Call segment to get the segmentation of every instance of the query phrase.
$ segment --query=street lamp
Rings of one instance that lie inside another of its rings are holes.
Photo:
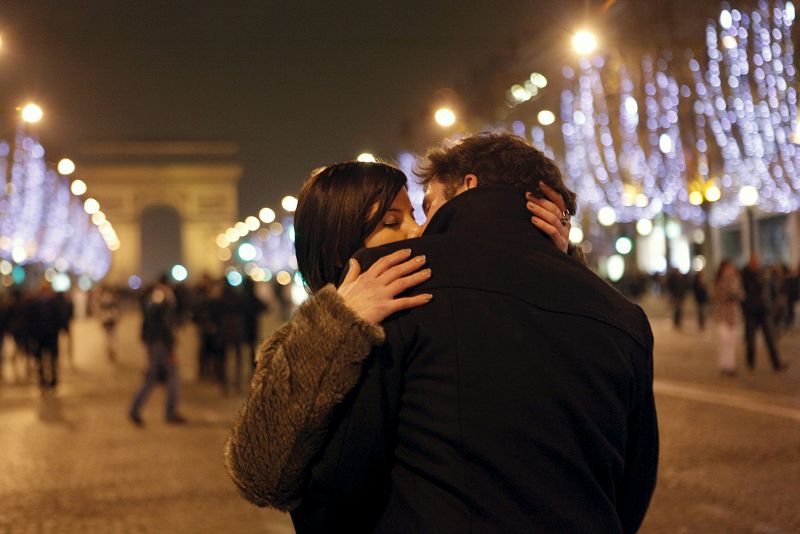
[[[22,108],[21,112],[21,116],[23,121],[30,124],[39,122],[43,116],[43,111],[41,107],[34,103],[28,103]]]
[[[63,158],[58,162],[57,167],[58,172],[62,175],[67,176],[71,174],[75,171],[76,167],[73,161],[67,158]]]
[[[584,56],[592,53],[598,47],[598,41],[595,34],[587,30],[580,30],[573,35],[572,42],[572,46],[577,53]]]
[[[541,125],[546,126],[553,124],[555,121],[555,116],[553,112],[549,110],[545,109],[540,111],[537,116],[538,121]]]
[[[83,180],[77,179],[72,182],[70,188],[72,193],[77,196],[80,196],[86,193],[87,189],[86,183]]]
[[[456,120],[456,116],[454,111],[447,107],[441,107],[435,111],[434,118],[437,124],[442,127],[452,127]]]
[[[293,212],[297,209],[298,199],[293,196],[285,196],[282,200],[281,206],[288,212]]]

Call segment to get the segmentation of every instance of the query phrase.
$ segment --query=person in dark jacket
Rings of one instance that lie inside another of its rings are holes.
[[[646,315],[580,263],[553,248],[545,236],[531,227],[529,213],[518,203],[519,189],[528,190],[546,175],[561,177],[557,167],[539,152],[512,135],[481,134],[429,155],[422,173],[427,182],[426,207],[430,220],[422,238],[362,251],[355,257],[364,268],[388,253],[405,248],[425,256],[434,276],[409,292],[433,294],[430,304],[390,316],[383,324],[387,341],[366,360],[361,378],[341,408],[293,518],[297,532],[635,532],[641,524],[655,486],[658,454],[658,429],[652,387],[652,335]]]
[[[129,418],[136,426],[142,426],[141,409],[156,382],[165,382],[167,389],[166,409],[165,418],[168,423],[177,424],[184,423],[185,419],[178,413],[179,376],[174,353],[175,337],[175,315],[176,303],[174,294],[163,277],[162,280],[152,288],[142,302],[143,310],[143,320],[141,337],[147,348],[148,366],[143,383],[134,397],[129,412]]]
[[[747,365],[751,371],[755,366],[756,336],[757,330],[761,329],[766,343],[773,369],[777,372],[787,369],[789,365],[781,363],[775,340],[771,315],[769,305],[768,287],[763,272],[761,271],[760,258],[757,254],[752,254],[747,266],[742,270],[741,277],[745,295],[742,305],[745,322],[745,334]]]
[[[666,287],[673,313],[673,325],[676,329],[680,329],[682,325],[683,309],[683,305],[688,287],[686,277],[677,269],[673,267],[669,269],[666,278]]]
[[[693,282],[693,293],[696,306],[698,325],[701,330],[705,329],[706,319],[706,309],[709,299],[709,293],[704,270],[700,270],[695,275]]]
[[[15,380],[19,381],[18,366],[18,361],[22,360],[22,366],[25,372],[25,378],[30,380],[32,376],[32,370],[34,366],[35,342],[32,331],[35,300],[28,290],[16,289],[12,293],[7,328],[14,341],[14,351],[11,359]]]
[[[243,299],[236,289],[227,282],[223,280],[221,295],[218,301],[212,304],[212,315],[216,317],[216,321],[219,326],[219,334],[220,352],[222,359],[219,378],[221,382],[223,393],[227,394],[231,382],[236,392],[241,392],[241,386],[243,363],[242,346],[245,340],[245,312]],[[234,368],[232,380],[227,374],[229,354],[233,356]]]
[[[58,336],[63,323],[63,319],[60,306],[53,290],[49,284],[45,284],[33,304],[30,327],[35,346],[35,356],[38,363],[39,370],[40,386],[43,391],[52,390],[57,386],[58,378],[58,365],[59,349]]]
[[[246,277],[242,285],[242,299],[243,315],[244,339],[247,346],[250,363],[248,369],[251,375],[254,371],[256,362],[256,352],[259,339],[259,325],[261,314],[267,311],[267,306],[258,296],[255,291],[255,284],[251,277]]]

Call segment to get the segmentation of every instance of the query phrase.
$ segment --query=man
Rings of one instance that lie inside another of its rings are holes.
[[[506,135],[483,134],[464,139],[456,145],[429,153],[421,173],[427,188],[428,225],[422,238],[362,251],[357,257],[363,268],[393,250],[410,247],[414,255],[425,254],[434,274],[431,280],[413,289],[435,295],[428,305],[392,316],[384,322],[387,343],[367,360],[361,380],[339,411],[324,451],[312,470],[303,501],[292,514],[297,532],[633,532],[639,527],[654,489],[658,449],[656,417],[652,392],[652,337],[646,315],[575,260],[553,247],[548,238],[531,227],[528,213],[519,201],[519,191],[537,189],[540,180],[562,193],[571,209],[574,201],[554,164],[521,139]]]
[[[751,371],[755,366],[755,354],[756,348],[755,339],[758,328],[762,330],[772,365],[775,372],[780,372],[788,369],[788,364],[782,364],[779,357],[774,337],[771,313],[768,304],[764,276],[760,267],[760,258],[757,254],[753,254],[741,274],[743,287],[745,292],[745,299],[742,304],[745,323],[745,333],[747,365]]]
[[[55,294],[50,284],[45,284],[33,304],[31,320],[31,332],[33,336],[35,345],[35,355],[39,365],[40,386],[42,391],[54,390],[58,384],[59,350],[58,336],[62,323],[62,318]]]
[[[167,393],[165,420],[171,424],[181,424],[187,422],[177,411],[179,388],[179,376],[174,354],[175,336],[175,312],[176,304],[174,295],[167,281],[166,276],[162,276],[142,302],[143,320],[141,337],[147,348],[148,366],[143,384],[134,396],[128,417],[138,427],[145,425],[141,416],[141,410],[148,396],[157,382],[166,382]]]

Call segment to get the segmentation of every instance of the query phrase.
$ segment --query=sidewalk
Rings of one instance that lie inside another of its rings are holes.
[[[0,394],[0,533],[212,533],[235,532],[284,534],[293,532],[288,516],[272,510],[259,509],[241,498],[228,478],[222,459],[223,445],[241,397],[222,398],[216,387],[183,381],[181,409],[190,422],[184,426],[168,426],[164,421],[164,389],[156,389],[143,411],[146,427],[139,430],[125,418],[131,398],[141,379],[146,356],[137,340],[138,324],[136,317],[127,314],[119,328],[121,347],[118,364],[104,360],[100,327],[92,321],[75,322],[74,332],[76,349],[74,369],[62,359],[62,382],[56,395],[42,397],[35,386],[2,384]],[[178,352],[183,363],[182,375],[192,376],[195,343],[188,330],[181,332]]]

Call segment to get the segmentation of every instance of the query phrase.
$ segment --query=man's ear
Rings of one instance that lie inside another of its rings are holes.
[[[467,190],[473,189],[477,187],[479,183],[478,177],[474,174],[467,174],[464,178],[463,186]]]

